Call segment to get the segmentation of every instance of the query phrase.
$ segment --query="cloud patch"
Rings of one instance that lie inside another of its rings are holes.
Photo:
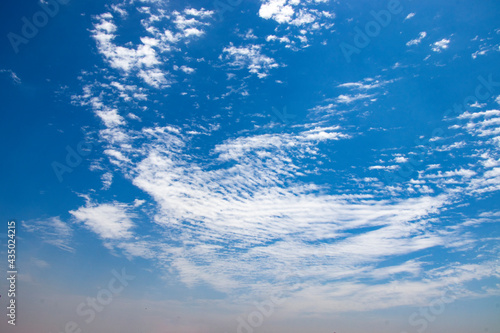
[[[80,223],[103,239],[109,239],[114,240],[131,238],[133,234],[132,230],[135,226],[132,220],[135,216],[134,214],[129,211],[131,209],[126,204],[118,203],[93,204],[87,201],[87,205],[71,211],[70,214],[74,217],[76,222]]]

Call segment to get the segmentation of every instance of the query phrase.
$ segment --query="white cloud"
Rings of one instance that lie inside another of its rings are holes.
[[[357,94],[355,95],[340,95],[334,100],[338,103],[345,104],[349,104],[355,101],[371,98],[375,96],[376,95],[362,94]]]
[[[269,35],[266,37],[266,41],[273,41],[278,40],[278,37],[274,35]]]
[[[113,43],[116,36],[114,34],[118,27],[111,21],[113,16],[104,14],[96,17],[99,21],[99,23],[94,24],[94,30],[92,30],[92,36],[97,42],[100,53],[108,60],[111,66],[126,72],[145,67],[150,67],[159,64],[155,50],[151,47],[151,39],[142,39],[148,43],[146,44],[141,44],[134,48],[119,46]]]
[[[188,28],[184,30],[184,35],[187,37],[195,36],[196,37],[202,36],[204,33],[205,32],[197,28],[191,27],[193,28]]]
[[[259,78],[263,78],[269,75],[270,70],[279,66],[274,59],[262,54],[261,52],[262,48],[260,45],[251,45],[244,47],[235,47],[232,43],[229,47],[225,47],[223,50],[225,57],[220,56],[220,59],[224,59],[228,62],[229,66],[239,69],[246,68],[248,69],[250,73],[256,74]]]
[[[408,46],[417,45],[427,36],[427,33],[425,32],[420,32],[419,37],[416,39],[411,40],[405,44]]]
[[[477,177],[471,180],[469,187],[469,190],[473,193],[479,193],[496,192],[500,190],[500,167],[493,167],[483,173]]]
[[[477,174],[473,170],[463,169],[462,167],[462,169],[450,171],[442,172],[440,170],[437,174],[433,174],[422,176],[422,178],[426,178],[430,179],[435,178],[442,178],[457,177],[470,178]]]
[[[436,169],[440,168],[442,166],[439,164],[431,164],[427,166],[427,170]]]
[[[447,49],[450,42],[450,40],[448,39],[443,39],[441,40],[436,42],[431,45],[432,47],[432,51],[440,53],[438,52],[441,52],[443,50]]]
[[[296,18],[291,21],[290,23],[297,26],[302,26],[307,24],[312,23],[316,20],[316,17],[311,13],[303,9],[300,9]]]
[[[188,74],[193,74],[196,70],[193,68],[183,65],[180,67],[174,66],[174,69],[179,69],[185,73]]]
[[[409,13],[405,18],[405,21],[410,19],[414,17],[415,15],[415,13],[411,12],[413,13]]]
[[[122,249],[126,256],[131,258],[136,257],[141,257],[147,259],[153,259],[156,253],[151,242],[141,241],[137,241],[133,242],[119,242],[115,245],[117,249]]]
[[[119,5],[111,5],[112,10],[120,14],[121,17],[124,18],[128,16],[128,12]]]
[[[274,19],[276,22],[281,23],[290,22],[294,13],[293,7],[289,4],[287,4],[287,0],[270,0],[263,4],[262,4],[259,10],[259,16],[265,19]]]
[[[496,110],[495,109],[491,110],[476,112],[471,113],[466,111],[458,116],[459,119],[473,119],[481,117],[489,118],[493,117],[500,116],[500,110]],[[496,98],[499,99],[499,97]]]
[[[480,45],[478,50],[474,52],[471,56],[474,60],[475,59],[479,56],[483,56],[493,51],[495,52],[499,52],[500,50],[500,44],[492,44],[488,42],[486,42],[481,45]]]
[[[251,40],[258,39],[258,38],[254,33],[253,29],[248,29],[246,33],[244,35],[240,35],[243,39],[247,40]]]
[[[149,69],[147,70],[140,70],[138,74],[139,78],[140,77],[147,83],[151,86],[156,88],[167,87],[169,86],[171,82],[164,76],[169,72],[164,72],[158,69]]]
[[[390,165],[386,166],[380,165],[369,166],[369,170],[395,170],[399,168],[399,166],[397,165]]]
[[[119,126],[125,124],[123,117],[121,117],[116,109],[111,109],[113,110],[98,110],[95,112],[97,116],[99,116],[104,123],[106,127],[112,127]]]
[[[110,172],[106,172],[108,173],[104,173],[101,177],[101,180],[103,184],[103,185],[102,189],[106,190],[109,189],[112,184],[113,176],[114,175]]]
[[[366,78],[362,81],[354,82],[348,82],[341,84],[337,85],[338,88],[348,88],[352,90],[369,90],[382,87],[390,83],[392,83],[396,80],[383,80],[381,81],[377,79],[373,78]]]
[[[311,152],[313,151],[315,143],[310,141],[320,142],[318,141],[346,139],[350,136],[342,132],[338,125],[333,127],[318,127],[300,132],[296,135],[287,134],[275,135],[266,134],[247,137],[240,137],[233,140],[229,140],[221,144],[216,145],[213,152],[219,154],[218,158],[223,161],[234,160],[239,160],[246,155],[253,152],[261,150],[266,150],[271,151],[275,154],[291,149],[305,149]]]
[[[368,94],[367,91],[370,90],[383,88],[389,84],[390,84],[400,79],[382,80],[378,77],[374,78],[367,77],[361,81],[355,82],[348,82],[340,84],[335,87],[340,88],[346,88],[352,91],[361,91],[357,94],[342,94],[333,99],[337,104],[350,104],[356,101],[370,99],[370,102],[376,101],[376,97],[379,93]],[[327,99],[327,101],[331,101],[332,99]]]
[[[141,21],[144,28],[144,35],[140,39],[141,43],[124,42],[121,46],[116,43],[120,28],[115,24],[111,13],[106,13],[96,16],[92,36],[96,41],[100,53],[111,67],[123,71],[127,75],[135,75],[151,86],[158,89],[169,87],[171,81],[169,77],[170,73],[164,69],[162,54],[179,50],[175,45],[182,41],[188,41],[201,36],[205,34],[204,28],[209,23],[202,21],[211,18],[213,11],[202,9],[187,8],[182,13],[175,11],[170,15],[166,15],[165,11],[156,8],[157,13],[153,14],[153,9],[148,7],[142,11],[150,17]],[[164,29],[164,20],[170,20],[173,25],[173,30]]]
[[[198,10],[194,8],[187,8],[183,10],[185,14],[188,15],[205,18],[206,17],[211,17],[214,13],[214,11],[208,10],[204,10],[206,9],[202,8],[199,10]]]
[[[406,163],[408,160],[408,158],[401,156],[396,156],[394,160],[397,163]]]
[[[146,202],[145,200],[135,199],[134,202],[134,207],[138,207],[142,205]]]
[[[158,88],[158,82],[146,79],[144,74],[140,74],[146,72],[143,70],[157,72],[159,69],[150,69],[160,64],[157,54],[153,47],[157,45],[160,41],[150,38],[141,38],[142,43],[135,48],[119,46],[113,43],[115,37],[114,33],[118,27],[113,23],[111,14],[108,13],[97,16],[99,23],[94,24],[94,30],[92,30],[92,36],[97,42],[99,51],[112,67],[123,71],[128,74],[135,72],[140,71],[139,76],[144,77],[146,82]]]
[[[450,199],[448,195],[424,195],[407,199],[381,199],[371,195],[328,195],[321,186],[294,181],[304,170],[298,161],[306,156],[318,156],[318,143],[327,140],[347,139],[340,126],[321,127],[314,126],[291,133],[238,136],[216,145],[210,154],[214,162],[209,169],[194,156],[186,152],[186,137],[181,127],[144,127],[141,134],[134,132],[141,145],[132,151],[140,158],[129,159],[130,149],[119,149],[120,155],[132,162],[118,167],[132,183],[150,196],[158,207],[154,211],[154,222],[168,234],[169,243],[160,241],[146,241],[133,233],[132,210],[144,202],[135,201],[134,207],[122,204],[88,205],[70,213],[79,221],[108,241],[114,241],[112,247],[122,250],[126,256],[150,259],[162,267],[174,269],[183,283],[191,287],[206,282],[219,291],[230,292],[237,290],[249,294],[271,288],[285,288],[287,297],[316,302],[314,308],[321,312],[332,306],[340,311],[377,309],[414,303],[411,297],[418,295],[422,301],[442,287],[446,276],[432,280],[440,283],[432,284],[422,282],[422,263],[414,261],[388,265],[386,261],[434,247],[444,247],[464,240],[456,235],[436,231],[427,219],[445,207]],[[290,280],[281,280],[288,267],[303,273],[304,283],[293,291],[286,288]],[[313,290],[321,290],[330,296],[337,296],[333,302]],[[457,170],[453,175],[472,177],[467,171]],[[366,305],[366,294],[377,300]],[[398,278],[394,283],[383,282],[388,278]],[[482,278],[478,271],[468,278]],[[369,284],[359,283],[358,278],[368,279]],[[175,240],[189,245],[176,246]],[[380,166],[380,168],[394,168],[398,166]],[[107,207],[103,212],[95,208]],[[255,272],[249,277],[245,271]],[[350,288],[341,292],[341,286]]]
[[[338,126],[328,127],[314,127],[295,134],[267,135],[232,139],[216,147],[213,152],[222,162],[235,161],[233,166],[205,170],[202,166],[186,160],[182,151],[185,142],[180,128],[149,128],[142,132],[154,141],[140,151],[146,156],[131,168],[125,166],[123,171],[133,178],[133,183],[152,197],[159,207],[154,221],[170,231],[171,237],[180,237],[191,242],[192,247],[165,249],[157,244],[131,241],[114,244],[115,248],[121,248],[126,255],[149,258],[166,256],[170,267],[175,267],[182,281],[189,285],[205,282],[220,290],[238,289],[249,282],[248,277],[242,280],[238,272],[243,268],[255,270],[256,265],[260,265],[258,275],[273,279],[279,279],[279,272],[270,267],[262,266],[262,261],[281,265],[303,267],[310,279],[336,279],[349,277],[364,270],[367,263],[377,263],[381,257],[411,252],[446,243],[439,237],[430,235],[413,238],[415,229],[406,223],[435,212],[445,201],[447,197],[425,197],[404,201],[380,202],[367,196],[362,198],[317,194],[317,187],[311,184],[282,187],[282,177],[292,179],[300,173],[293,161],[304,154],[315,154],[317,142],[328,139],[338,140],[342,135]],[[115,221],[119,212],[104,214],[94,211],[79,217],[91,230],[107,221]],[[325,261],[317,262],[318,272],[306,263],[311,253],[319,249],[306,243],[322,239],[339,239],[321,247]],[[395,267],[379,272],[379,276],[409,271],[409,269]],[[348,230],[377,226],[379,230],[351,235]],[[212,242],[230,241],[237,248],[216,246]],[[196,221],[204,221],[204,225],[193,228],[187,226]],[[129,223],[122,233],[130,236],[131,228]],[[108,226],[96,233],[107,235]],[[256,283],[253,288],[257,290],[263,287],[263,283]],[[81,214],[94,206],[79,208]],[[100,222],[88,222],[100,215]],[[267,246],[266,242],[274,239],[279,240]],[[353,267],[346,271],[346,265]],[[291,248],[294,254],[290,258]],[[370,251],[363,250],[368,246]],[[424,226],[425,222],[417,222]]]
[[[484,159],[485,172],[459,168],[408,182],[413,191],[411,196],[383,195],[393,190],[374,177],[365,177],[368,172],[400,169],[400,165],[387,165],[377,160],[359,179],[376,182],[377,190],[349,191],[339,175],[329,186],[307,181],[306,175],[329,176],[340,172],[323,166],[341,142],[351,137],[346,128],[335,123],[314,122],[293,126],[280,133],[242,131],[220,142],[215,135],[210,137],[210,149],[206,155],[193,151],[193,138],[219,130],[218,118],[203,121],[199,126],[172,126],[163,116],[146,125],[150,113],[142,117],[144,123],[126,123],[117,112],[101,114],[106,128],[100,132],[105,154],[113,164],[115,174],[120,173],[136,187],[148,195],[149,203],[137,199],[130,205],[119,203],[91,203],[70,212],[75,220],[101,237],[108,249],[121,249],[127,257],[142,257],[153,261],[166,274],[177,274],[186,285],[209,284],[215,289],[227,292],[240,291],[245,295],[290,284],[289,280],[281,280],[288,267],[303,272],[304,282],[288,293],[305,302],[292,304],[322,311],[383,308],[411,303],[412,296],[422,299],[433,295],[445,285],[446,277],[465,271],[465,267],[454,266],[445,272],[428,272],[422,268],[426,263],[417,260],[403,261],[400,256],[420,256],[422,250],[438,247],[444,249],[472,241],[466,233],[458,233],[440,225],[436,215],[453,206],[456,192],[435,190],[431,181],[444,183],[446,179],[470,182],[471,189],[482,191],[495,185],[499,176],[494,164],[495,158]],[[173,13],[169,30],[159,30],[167,17],[159,16],[143,24],[152,37],[141,38],[144,52],[140,59],[119,58],[118,64],[129,71],[107,87],[97,83],[83,95],[95,111],[122,110],[115,105],[124,93],[145,94],[149,91],[126,88],[127,75],[134,74],[155,88],[169,85],[168,73],[163,70],[161,52],[172,52],[191,40],[186,38],[202,34],[206,24],[198,20],[208,16],[191,9]],[[328,15],[303,10],[301,1],[273,1],[263,1],[260,14],[294,30],[298,24],[304,37],[311,32],[319,17]],[[264,45],[235,46],[231,43],[220,56],[232,69],[242,69],[263,78],[279,66],[274,59],[264,54]],[[370,93],[391,81],[368,78],[358,82],[347,82],[334,87],[354,91],[334,98],[335,103],[321,108],[330,111],[356,101],[374,98],[378,92]],[[138,231],[135,225],[137,211],[146,211],[156,227]],[[487,269],[479,265],[466,275],[469,280],[486,276]],[[267,39],[289,43],[295,36],[276,32]],[[99,28],[103,35],[115,34],[119,29],[108,23]],[[395,163],[405,163],[407,158],[392,152],[384,155]],[[160,113],[153,103],[147,103],[147,112]],[[139,47],[126,42],[126,49],[138,52]],[[191,69],[188,65],[180,65],[175,70]],[[152,50],[157,53],[155,58],[145,55]],[[247,86],[233,89],[243,94]],[[349,173],[356,171],[356,165],[349,165]],[[155,94],[142,99],[154,100]],[[287,5],[294,11],[287,14]],[[382,281],[394,277],[394,282]],[[136,111],[127,109],[124,114]]]
[[[328,0],[322,1],[316,1],[313,3],[309,1],[307,3],[295,0],[264,0],[259,10],[259,17],[266,19],[271,19],[280,24],[289,24],[302,27],[307,26],[314,29],[314,24],[318,26],[326,26],[330,27],[332,25],[323,23],[320,25],[316,22],[322,18],[333,19],[336,15],[330,12],[313,9],[311,5],[324,2],[328,2]]]
[[[0,68],[0,73],[8,73],[12,80],[14,84],[20,84],[21,82],[20,78],[18,77],[16,73],[11,70],[1,69]]]
[[[78,223],[82,223],[90,230],[95,233],[100,237],[104,239],[126,239],[131,237],[134,224],[132,221],[134,214],[130,213],[127,205],[121,203],[99,204],[93,204],[87,201],[87,205],[70,212]]]

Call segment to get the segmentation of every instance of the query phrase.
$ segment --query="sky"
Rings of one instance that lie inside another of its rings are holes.
[[[0,3],[1,50],[0,187],[0,268],[8,275],[7,222],[16,221],[16,326],[8,324],[9,280],[0,279],[1,332],[239,333],[296,332],[327,333],[500,332],[500,204],[500,3],[496,1],[227,0],[193,1],[131,0],[121,1],[27,0]]]

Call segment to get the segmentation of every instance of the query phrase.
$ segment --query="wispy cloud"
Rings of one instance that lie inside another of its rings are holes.
[[[18,77],[16,73],[9,69],[0,69],[0,73],[5,73],[9,74],[10,78],[11,78],[13,83],[18,84],[22,83],[21,82],[21,79]]]
[[[73,233],[72,228],[66,223],[61,220],[60,217],[51,217],[46,219],[42,219],[25,221],[21,221],[23,227],[30,233],[36,233],[39,238],[46,243],[57,247],[65,251],[74,252],[74,248],[71,244]]]
[[[375,97],[375,95],[373,94],[361,94],[351,95],[347,95],[341,94],[343,95],[339,95],[335,100],[337,103],[344,104],[349,104],[356,101],[365,99],[369,99]]]

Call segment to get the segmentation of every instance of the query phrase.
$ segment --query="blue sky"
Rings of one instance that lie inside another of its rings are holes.
[[[303,0],[163,1],[148,0],[82,2],[49,0],[1,4],[2,43],[0,82],[2,88],[0,220],[16,220],[18,226],[19,306],[18,328],[1,321],[2,330],[61,332],[73,321],[83,331],[158,332],[420,332],[499,332],[499,247],[500,133],[499,2],[445,1],[424,2]],[[92,320],[78,312],[79,304],[107,290],[122,269],[133,277]],[[6,282],[2,280],[0,304],[6,305]]]

